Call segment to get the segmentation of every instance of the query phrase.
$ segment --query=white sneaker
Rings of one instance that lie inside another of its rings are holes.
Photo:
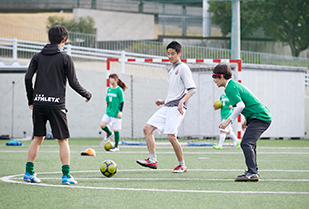
[[[32,174],[34,175],[31,175],[27,172],[26,172],[23,179],[24,181],[34,183],[39,183],[42,181],[40,179],[36,177],[38,175],[35,173]]]
[[[158,162],[157,161],[153,161],[149,159],[151,158],[148,158],[144,160],[137,160],[136,162],[140,165],[146,167],[152,168],[153,169],[157,169],[158,165]]]
[[[119,148],[115,147],[114,147],[108,151],[113,152],[118,152],[119,150]]]
[[[184,166],[178,165],[178,166],[174,168],[173,173],[182,173],[187,172],[187,170],[186,166]]]
[[[104,147],[105,144],[110,141],[114,139],[114,134],[113,131],[111,135],[106,135],[104,139],[101,141],[100,146]]]

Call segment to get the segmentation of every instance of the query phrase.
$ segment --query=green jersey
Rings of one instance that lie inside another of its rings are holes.
[[[229,109],[230,104],[231,105],[229,100],[227,96],[224,94],[222,94],[220,98],[221,102],[222,100],[221,115],[221,120],[227,119],[232,113],[233,111],[233,109]]]
[[[124,103],[123,96],[123,89],[122,91],[121,87],[118,86],[115,88],[109,87],[107,91],[106,97],[107,105],[106,114],[110,117],[118,118],[118,114],[120,110],[120,105],[123,101]]]
[[[243,101],[244,105],[245,103],[245,107],[242,112],[242,113],[245,117],[247,119],[255,118],[264,121],[270,121],[272,118],[271,114],[269,110],[265,105],[261,103],[257,97],[246,87],[244,85],[233,80],[230,80],[228,84],[225,89],[225,92],[232,106],[235,106],[238,102]]]

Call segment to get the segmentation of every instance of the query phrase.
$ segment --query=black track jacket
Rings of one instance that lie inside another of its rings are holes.
[[[89,100],[92,96],[90,92],[87,91],[79,84],[74,67],[73,61],[71,57],[63,52],[62,48],[56,44],[47,44],[40,52],[34,55],[31,61],[25,76],[25,83],[28,101],[28,105],[41,106],[60,109],[65,108],[66,85],[67,79],[71,88],[72,88],[83,97]],[[36,78],[34,87],[33,89],[32,78],[36,72]]]

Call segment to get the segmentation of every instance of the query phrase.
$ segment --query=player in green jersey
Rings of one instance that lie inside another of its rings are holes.
[[[239,150],[240,146],[240,140],[238,140],[232,128],[231,123],[224,129],[220,129],[220,133],[219,144],[213,146],[213,148],[218,150],[223,148],[222,147],[223,143],[226,137],[227,136],[232,138],[234,143]],[[225,120],[226,119],[232,114],[233,110],[233,106],[232,105],[231,106],[228,98],[225,93],[220,96],[220,100],[222,103],[222,107],[220,108],[214,105],[214,109],[216,110],[221,109],[220,113],[221,115],[221,121]]]
[[[214,81],[218,87],[225,87],[225,92],[231,104],[234,108],[233,112],[227,119],[222,121],[219,125],[219,128],[225,128],[233,121],[237,118],[239,114],[244,114],[245,120],[242,126],[245,131],[241,143],[241,147],[243,151],[245,157],[245,161],[248,169],[244,174],[238,176],[234,181],[258,181],[259,179],[258,168],[256,160],[256,142],[260,137],[267,129],[270,126],[272,118],[271,114],[268,108],[263,104],[260,101],[249,89],[242,84],[232,80],[232,72],[231,68],[227,65],[223,64],[218,64],[213,70],[213,74],[212,76]]]
[[[109,81],[111,86],[108,88],[106,96],[106,101],[107,105],[106,112],[103,116],[103,117],[100,123],[100,126],[106,133],[107,134],[100,144],[102,146],[113,138],[115,138],[115,146],[111,149],[110,150],[111,152],[115,152],[119,151],[118,145],[120,137],[119,132],[121,130],[122,120],[122,112],[124,103],[123,92],[127,87],[125,83],[120,79],[119,79],[117,74],[111,74],[109,77]],[[107,125],[107,124],[111,123],[113,127],[114,133],[114,134],[111,132]]]

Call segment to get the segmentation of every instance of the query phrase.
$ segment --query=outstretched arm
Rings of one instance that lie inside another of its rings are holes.
[[[231,121],[234,121],[243,110],[245,107],[245,103],[244,105],[243,101],[241,101],[237,103],[235,108],[234,109],[233,113],[225,120],[224,120],[219,124],[219,128],[224,129],[229,125]]]
[[[71,87],[73,89],[82,96],[86,98],[86,102],[87,102],[91,99],[92,95],[91,92],[89,92],[81,86],[77,78],[75,70],[73,61],[71,57],[69,56],[68,55],[66,61],[65,65],[66,67],[65,72],[68,79],[69,84]]]

